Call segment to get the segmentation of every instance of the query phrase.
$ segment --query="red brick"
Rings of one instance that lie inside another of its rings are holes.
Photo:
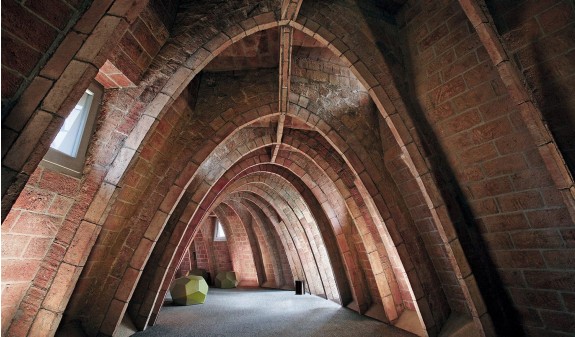
[[[141,274],[141,272],[132,268],[127,268],[125,273],[122,278],[122,281],[116,293],[115,298],[119,299],[119,300],[127,302],[131,298],[132,294],[135,289],[135,285],[137,284]]]
[[[490,250],[508,250],[513,248],[513,244],[507,232],[501,232],[497,233],[486,233],[482,235],[486,243]]]
[[[496,94],[492,85],[492,82],[486,82],[486,83],[479,85],[468,90],[464,93],[453,99],[454,108],[460,111],[475,107],[479,105],[496,97]]]
[[[46,257],[44,260],[44,264],[47,268],[54,269],[55,271],[56,268],[60,263],[62,261],[66,251],[66,246],[56,242],[51,245]]]
[[[529,169],[531,170],[526,170],[515,173],[511,178],[513,185],[516,190],[539,189],[542,191],[541,188],[549,186],[554,186],[553,182],[550,176],[543,174],[538,170],[534,169]]]
[[[99,21],[106,12],[113,0],[103,0],[101,1],[93,2],[79,20],[74,27],[74,29],[82,33],[87,34],[91,33],[94,28]]]
[[[62,195],[72,197],[76,196],[80,189],[80,180],[76,178],[70,176],[59,172],[49,170],[45,170],[41,180],[39,184],[40,188],[55,192]]]
[[[506,135],[512,132],[512,126],[507,118],[500,118],[487,123],[486,123],[476,127],[471,130],[471,137],[475,142],[480,143],[497,139]]]
[[[553,330],[565,332],[570,334],[575,333],[575,315],[572,313],[561,312],[551,311],[545,311],[540,311],[541,317],[546,326],[549,330]]]
[[[527,213],[527,217],[532,227],[537,228],[545,228],[562,227],[571,226],[570,216],[567,210],[563,208],[559,209],[549,209],[545,210],[533,211]]]
[[[532,191],[517,192],[498,197],[497,200],[500,207],[503,212],[510,212],[531,209],[543,208],[544,204],[543,199],[538,191]]]
[[[135,62],[138,60],[143,50],[142,46],[138,42],[134,37],[130,31],[127,31],[124,35],[119,43],[122,47],[122,49],[131,60]]]
[[[529,223],[523,214],[519,213],[520,214],[509,214],[501,215],[486,217],[481,218],[481,222],[483,226],[485,226],[486,230],[490,232],[510,231],[513,230],[529,228]]]
[[[2,41],[2,65],[8,67],[24,76],[28,76],[36,65],[42,55],[41,53],[31,48],[19,40],[14,38],[9,34],[3,34]]]
[[[496,119],[509,114],[515,109],[516,111],[516,106],[506,97],[500,99],[492,100],[486,103],[482,104],[479,108],[485,121],[490,120]],[[510,118],[512,122],[514,120]]]
[[[112,80],[105,74],[101,71],[99,71],[95,78],[96,82],[97,81],[104,86],[105,89],[107,89],[119,87],[117,83],[116,83]]]
[[[97,72],[97,68],[90,64],[72,60],[66,67],[60,78],[56,82],[42,103],[42,108],[50,112],[58,113],[61,117],[67,117],[73,107],[81,97],[88,85],[93,79]]]
[[[536,308],[547,309],[554,309],[561,306],[559,297],[557,292],[525,289],[511,289],[511,296],[513,300],[517,305]]]
[[[161,46],[159,42],[155,38],[150,31],[147,25],[142,21],[139,18],[130,29],[135,37],[150,56],[154,57],[158,52]]]
[[[3,282],[31,281],[38,269],[39,265],[39,261],[35,260],[16,260],[2,259],[2,278]]]
[[[456,57],[460,57],[468,53],[483,47],[482,41],[477,37],[475,35],[471,35],[461,41],[454,47]]]
[[[62,316],[58,314],[48,310],[40,309],[29,331],[29,335],[36,335],[38,336],[44,334],[50,336],[55,334],[60,322]]]
[[[566,249],[564,250],[548,250],[543,252],[547,264],[550,268],[561,269],[571,269],[574,264],[575,266],[575,255],[573,249]]]
[[[34,1],[26,3],[26,6],[38,15],[42,17],[52,25],[60,30],[64,29],[72,15],[73,9],[60,0],[47,0],[45,1]]]
[[[56,37],[57,30],[51,27],[31,12],[27,10],[20,4],[13,0],[9,0],[2,3],[2,27],[8,31],[21,39],[29,45],[41,52],[46,52]]]
[[[575,248],[575,229],[566,229],[560,231],[564,241],[565,241],[567,249],[568,248]]]
[[[562,28],[568,24],[573,22],[573,17],[575,17],[573,6],[569,4],[569,1],[561,1],[559,4],[540,14],[538,20],[543,30],[546,34],[550,33]]]
[[[540,252],[532,250],[512,250],[510,251],[500,251],[496,252],[495,257],[495,261],[496,265],[500,268],[527,268],[540,269],[545,268],[545,262]]]
[[[481,123],[481,117],[479,113],[475,108],[471,110],[466,112],[455,116],[454,117],[439,123],[439,131],[440,135],[444,136],[448,136],[462,131],[470,128],[477,124]]]
[[[50,129],[50,125],[54,121],[54,117],[49,113],[42,111],[36,111],[27,125],[6,155],[3,160],[3,165],[12,169],[19,171],[23,168],[30,156],[37,150],[39,138],[38,136]]]
[[[558,248],[563,247],[564,243],[560,234],[557,230],[546,229],[542,230],[535,230],[512,233],[511,236],[515,246],[515,248],[522,249],[530,249],[553,248]]]
[[[522,307],[517,307],[517,312],[518,310],[519,317],[523,322],[524,325],[542,327],[543,325],[539,313],[539,311],[535,309]]]
[[[29,286],[29,283],[17,283],[13,284],[7,284],[3,285],[2,292],[2,310],[4,310],[8,305],[17,306],[20,302],[25,293]]]
[[[124,88],[129,87],[133,87],[135,86],[134,83],[123,74],[112,74],[111,76],[110,74],[110,79],[115,83],[116,83],[118,87]]]
[[[66,263],[62,263],[59,267],[52,283],[43,303],[43,307],[54,312],[63,312],[65,308],[81,270],[81,268],[70,265]]]
[[[575,310],[575,293],[562,293],[563,302],[567,305],[566,306],[567,310],[574,312]]]
[[[472,88],[488,80],[493,77],[494,72],[494,68],[491,59],[490,61],[484,62],[469,70],[463,75],[466,83],[469,88]]]
[[[509,178],[504,176],[491,179],[488,179],[468,185],[468,189],[471,194],[475,198],[480,198],[488,196],[494,196],[510,192],[512,189],[512,185]]]
[[[436,106],[457,95],[465,91],[466,87],[462,76],[458,76],[434,90],[429,94],[430,98],[432,102]]]
[[[82,45],[86,37],[85,35],[72,31],[66,35],[66,36],[54,53],[40,72],[40,75],[53,79],[58,79]]]
[[[14,96],[24,79],[21,75],[9,70],[6,68],[2,67],[1,75],[2,77],[1,92],[2,90],[2,98],[10,98]]]
[[[446,67],[442,71],[442,78],[446,81],[456,76],[465,72],[469,69],[478,64],[477,59],[475,53],[471,53],[459,58],[453,63]]]
[[[439,106],[435,109],[429,112],[427,115],[430,122],[434,124],[434,123],[439,122],[453,115],[454,113],[451,103],[447,102]]]
[[[52,215],[59,216],[65,216],[70,209],[74,201],[70,198],[57,195],[47,211]]]
[[[540,26],[535,18],[526,16],[527,19],[523,20],[514,30],[510,31],[502,36],[504,42],[509,51],[514,51],[528,44],[527,43],[528,37],[532,37],[537,36],[541,33]]]
[[[43,258],[46,254],[53,240],[52,238],[40,238],[32,237],[23,255],[23,257],[31,259],[39,259]]]
[[[4,124],[18,131],[22,130],[45,95],[53,84],[53,82],[47,79],[40,77],[35,77],[21,97],[16,105],[6,119]]]
[[[489,177],[493,177],[502,175],[511,174],[515,172],[520,171],[528,167],[522,155],[518,154],[512,154],[510,155],[504,156],[487,162],[483,164],[485,174]]]
[[[462,152],[460,156],[461,161],[460,163],[464,165],[476,163],[495,158],[499,155],[494,145],[490,143],[486,143],[476,147],[468,149]]]
[[[13,235],[2,232],[2,249],[1,247],[2,254],[2,258],[5,259],[13,257],[20,257],[24,251],[23,248],[29,243],[30,237],[26,235]]]
[[[156,243],[144,238],[140,242],[140,243],[134,254],[130,263],[130,266],[138,270],[142,270],[145,265],[148,258],[155,244]]]
[[[531,271],[527,270],[523,272],[528,285],[533,288],[540,289],[544,289],[568,291],[573,292],[575,291],[575,273],[566,271]]]
[[[55,196],[53,192],[46,190],[30,188],[31,187],[25,187],[22,191],[19,197],[12,207],[35,212],[45,212],[51,204]]]
[[[82,222],[77,230],[65,256],[64,261],[75,266],[83,266],[90,252],[98,234],[99,234],[100,227],[85,221]]]
[[[17,223],[13,226],[12,231],[14,233],[48,236],[53,237],[56,233],[60,225],[62,218],[56,217],[40,214],[26,212],[22,213]]]
[[[448,27],[445,23],[437,28],[418,43],[418,46],[421,51],[423,51],[431,46],[435,43],[442,38],[447,35],[448,31]]]
[[[17,138],[18,137],[18,133],[9,129],[2,127],[1,137],[2,147],[2,156],[4,156]]]
[[[528,133],[522,133],[518,134],[512,134],[505,136],[500,139],[496,140],[496,145],[499,152],[503,155],[511,153],[520,152],[533,148],[533,143],[531,137]]]

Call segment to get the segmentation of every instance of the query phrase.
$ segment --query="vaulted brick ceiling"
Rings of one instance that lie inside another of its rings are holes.
[[[450,317],[458,316],[480,336],[572,332],[572,253],[575,188],[573,176],[572,98],[564,97],[572,86],[575,10],[570,2],[557,0],[535,5],[529,1],[507,2],[456,0],[265,0],[153,0],[148,3],[66,2],[61,24],[37,8],[39,2],[7,3],[9,14],[49,28],[34,42],[9,15],[3,22],[3,41],[14,47],[3,50],[3,234],[11,239],[2,249],[3,259],[3,332],[11,335],[69,333],[78,327],[88,336],[112,336],[129,323],[141,330],[154,325],[172,279],[199,265],[213,273],[232,268],[241,275],[241,285],[293,289],[293,280],[305,280],[308,291],[363,314],[422,335],[437,336]],[[82,178],[72,178],[39,164],[66,115],[94,77],[106,88]],[[227,232],[227,242],[213,240],[216,218]],[[25,61],[12,57],[29,48],[35,50]]]

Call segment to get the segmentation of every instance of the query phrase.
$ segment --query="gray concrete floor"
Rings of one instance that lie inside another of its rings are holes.
[[[413,334],[358,314],[335,303],[312,295],[295,296],[293,291],[261,289],[226,289],[210,288],[205,304],[188,306],[176,306],[168,305],[163,307],[155,325],[133,335],[137,337],[168,336],[268,336],[351,336],[356,337],[365,336],[413,337]]]

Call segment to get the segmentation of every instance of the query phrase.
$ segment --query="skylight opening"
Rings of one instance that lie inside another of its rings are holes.
[[[51,148],[71,157],[76,158],[78,154],[78,152],[88,117],[94,94],[91,90],[86,90],[82,97],[76,105],[70,114],[65,120],[63,125],[51,145]]]
[[[224,241],[226,240],[226,236],[225,232],[221,223],[218,219],[216,219],[214,241]]]

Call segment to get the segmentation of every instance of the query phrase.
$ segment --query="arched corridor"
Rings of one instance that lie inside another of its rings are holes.
[[[319,0],[211,1],[207,0],[93,1],[53,0],[54,5],[8,0],[2,7],[2,335],[13,336],[115,336],[129,326],[141,332],[161,321],[164,299],[173,280],[195,269],[205,269],[212,279],[218,272],[233,270],[240,276],[240,287],[293,290],[295,280],[304,280],[307,292],[381,323],[382,330],[407,329],[423,336],[449,336],[455,323],[469,327],[479,336],[567,336],[575,333],[575,264],[574,103],[572,95],[575,6],[570,0],[556,0],[537,5],[531,1],[437,0]],[[70,146],[58,148],[55,138]]]

